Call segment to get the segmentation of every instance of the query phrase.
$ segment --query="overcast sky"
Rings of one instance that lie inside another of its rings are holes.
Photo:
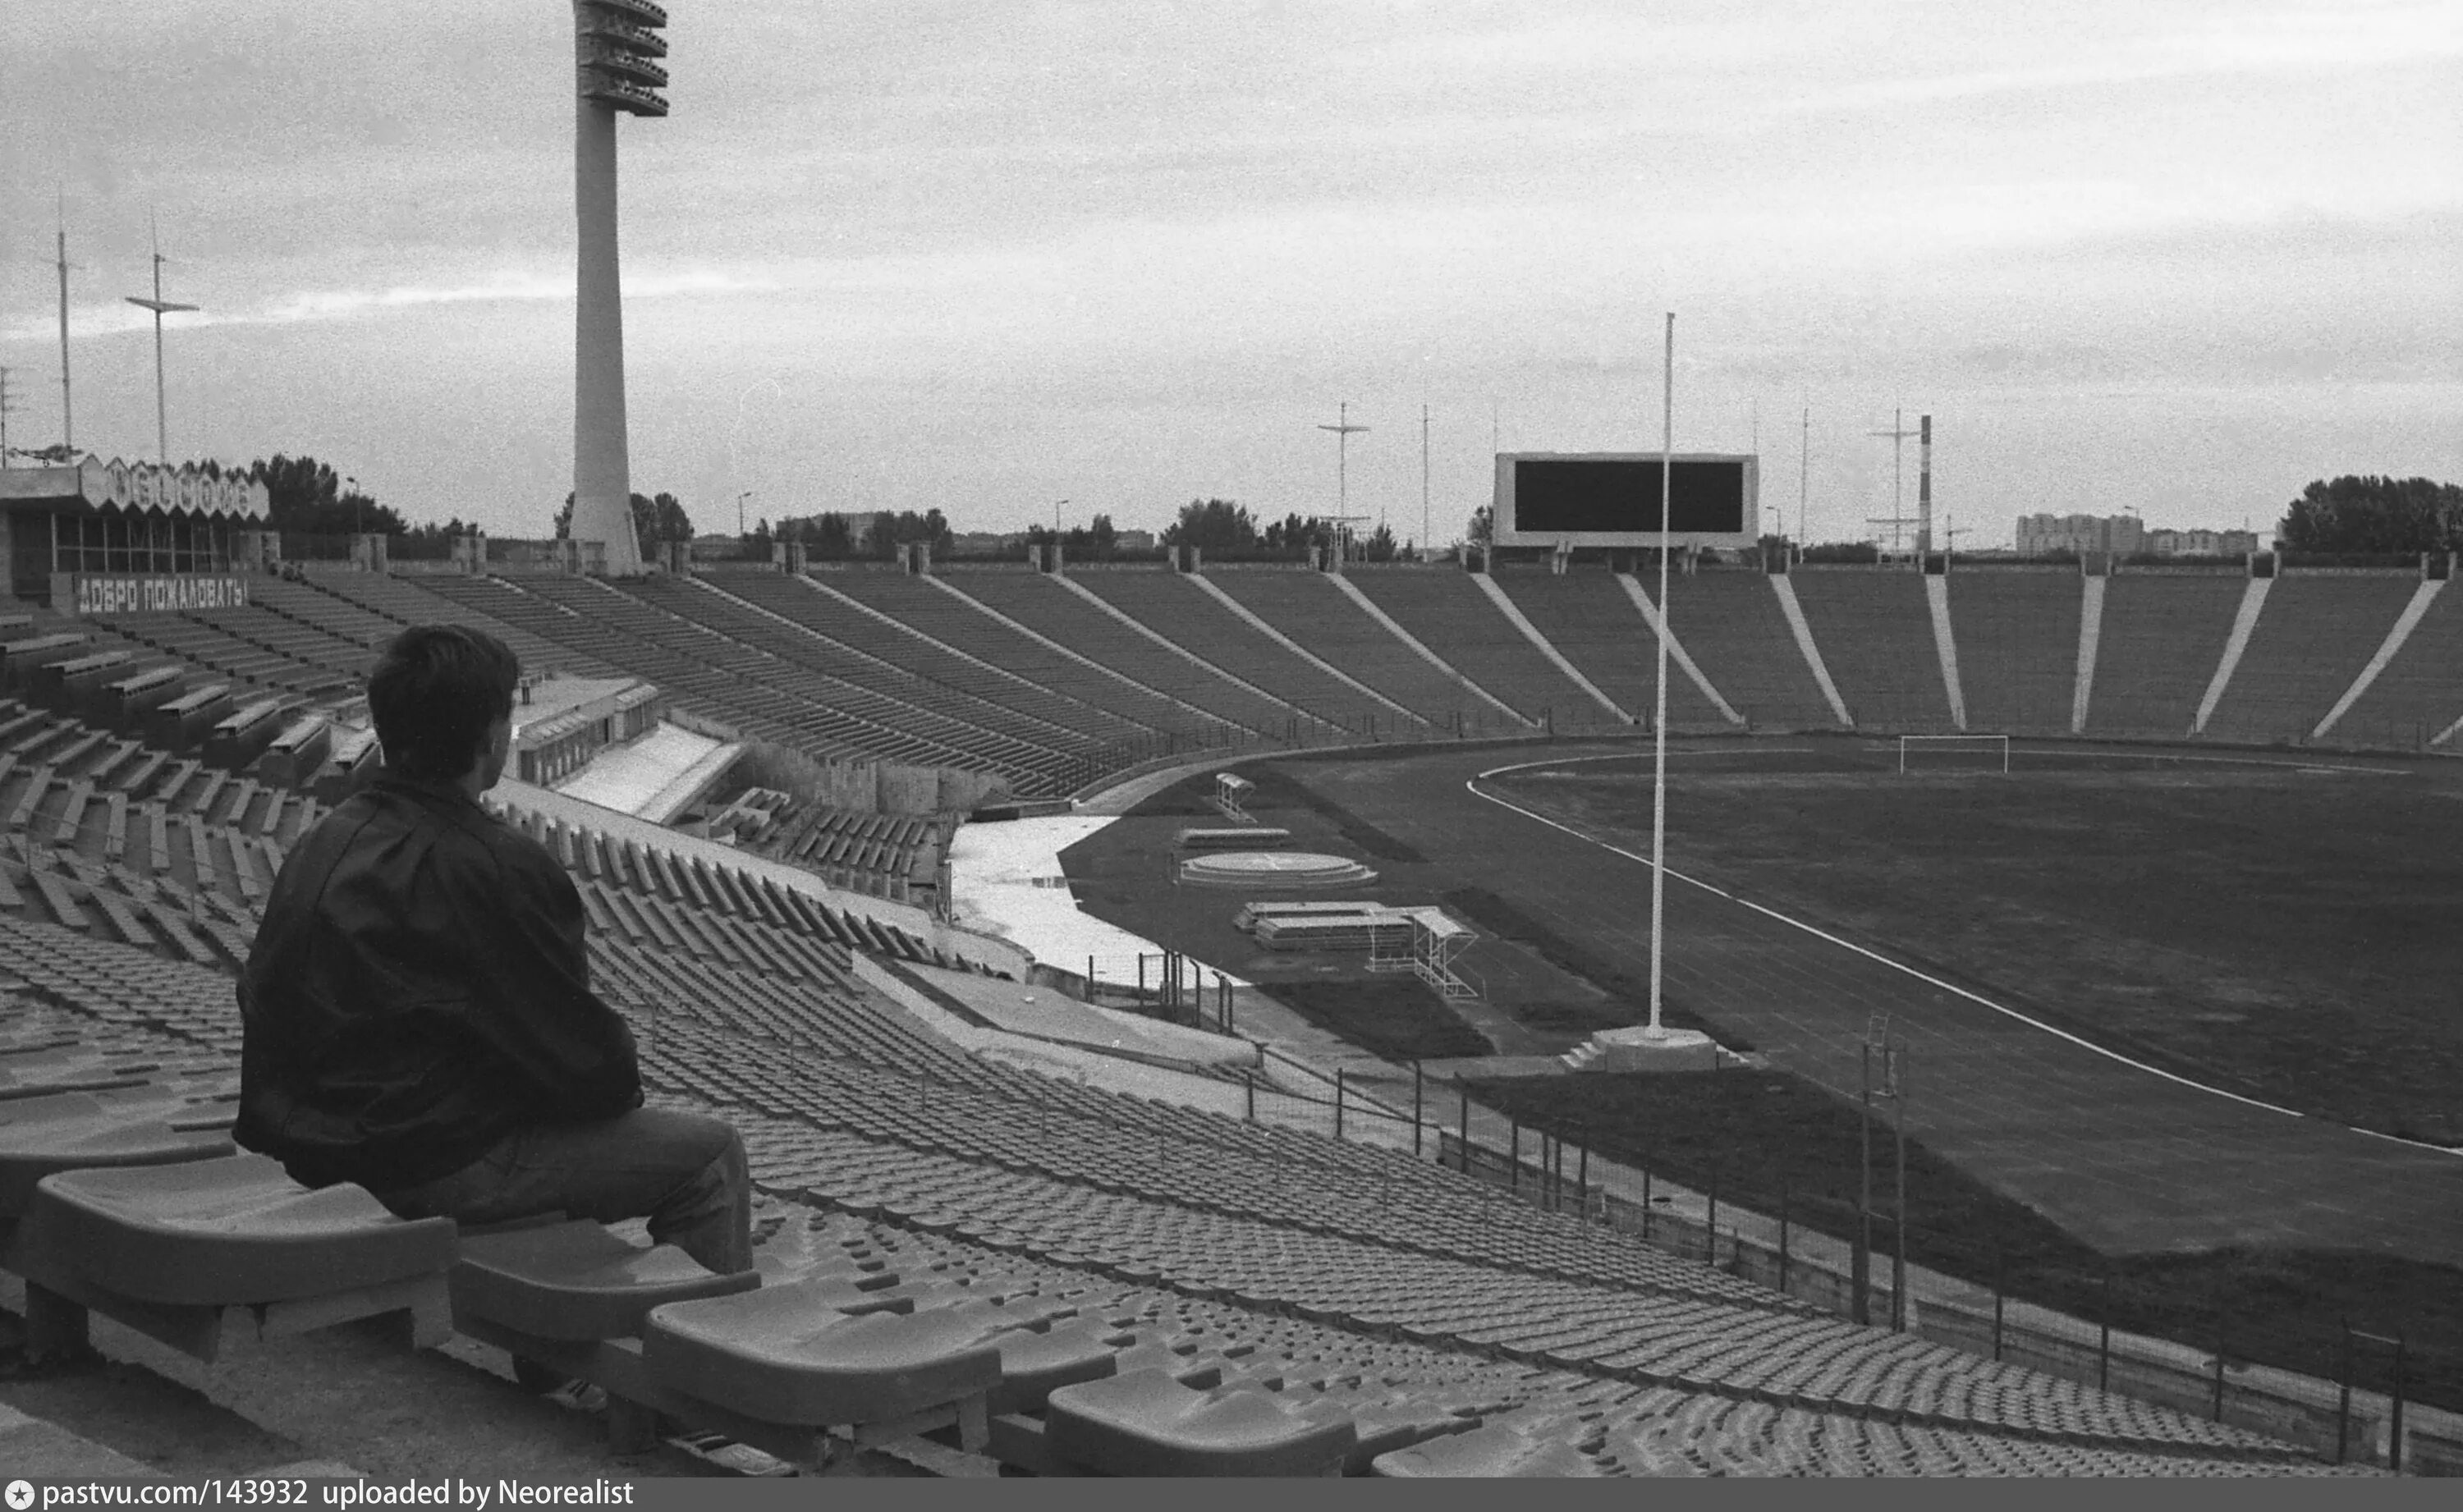
[[[670,119],[620,125],[633,486],[677,492],[700,527],[730,527],[741,490],[754,515],[942,507],[961,530],[1108,512],[1121,527],[1158,527],[1192,496],[1232,497],[1262,516],[1334,509],[1337,403],[1350,402],[1349,508],[1421,535],[1423,405],[1437,541],[1489,495],[1492,450],[1656,449],[1663,312],[1677,312],[1676,446],[1762,453],[1764,508],[1804,540],[1849,538],[1891,507],[1893,406],[1936,417],[1936,498],[1973,545],[2006,543],[2020,512],[2140,508],[2150,524],[2266,527],[2310,478],[2353,471],[2463,479],[2463,6],[2429,3],[1531,3],[1081,4],[675,0]],[[542,534],[571,483],[574,45],[564,4],[12,0],[0,11],[0,361],[11,369],[12,446],[59,439],[54,206],[66,196],[76,441],[106,455],[152,456],[155,439],[146,280],[148,212],[160,218],[167,296],[207,307],[167,320],[172,458],[316,454],[417,521],[457,513],[503,535]]]

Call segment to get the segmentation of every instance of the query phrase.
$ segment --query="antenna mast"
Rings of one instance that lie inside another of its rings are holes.
[[[1370,427],[1352,424],[1347,421],[1347,401],[1339,401],[1339,421],[1334,425],[1319,424],[1317,428],[1337,433],[1339,445],[1339,517],[1348,518],[1347,502],[1347,439],[1349,434],[1366,432]]]
[[[1874,526],[1886,525],[1890,527],[1890,552],[1897,555],[1902,549],[1905,526],[1918,522],[1905,514],[1903,501],[1903,455],[1905,440],[1921,434],[1903,427],[1903,410],[1894,408],[1892,428],[1885,431],[1869,431],[1867,435],[1893,440],[1893,515],[1886,518],[1868,518],[1865,524]]]
[[[1809,445],[1810,415],[1809,402],[1803,408],[1799,461],[1799,508],[1798,529],[1804,529],[1809,498]],[[1781,537],[1784,542],[1786,534],[1782,522]]]
[[[158,406],[158,460],[167,466],[167,431],[162,318],[165,312],[196,312],[200,306],[163,300],[161,271],[165,259],[159,251],[159,232],[149,212],[149,232],[152,242],[153,297],[124,296],[126,302],[153,312],[157,370]]]

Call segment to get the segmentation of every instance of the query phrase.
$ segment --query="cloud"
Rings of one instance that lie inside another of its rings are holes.
[[[2035,38],[2045,54],[1979,66],[1945,66],[1819,89],[1785,99],[1778,108],[1789,113],[1829,113],[1901,107],[2024,93],[2073,93],[2103,86],[2213,76],[2282,75],[2412,67],[2463,55],[2463,12],[2447,4],[2343,4],[2263,11],[2233,7],[2227,15],[2181,30],[2118,35],[2090,13],[2062,12],[2062,33]],[[2135,14],[2140,24],[2159,11]]]
[[[378,318],[389,313],[479,303],[571,301],[576,295],[573,276],[509,272],[473,284],[441,286],[404,285],[369,289],[306,290],[258,300],[239,308],[178,313],[168,317],[184,328],[289,325]],[[764,292],[779,286],[766,280],[707,270],[625,275],[623,292],[627,303],[697,295],[723,295]],[[86,337],[151,329],[151,313],[123,303],[71,307],[73,335]],[[53,318],[26,320],[0,332],[0,340],[37,340],[57,330]]]

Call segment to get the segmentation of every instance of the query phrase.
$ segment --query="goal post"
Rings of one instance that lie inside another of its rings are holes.
[[[2010,772],[2010,737],[2005,734],[1941,735],[1907,735],[1899,736],[1899,772],[1940,770]]]

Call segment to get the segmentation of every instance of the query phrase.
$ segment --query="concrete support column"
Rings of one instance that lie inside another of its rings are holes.
[[[573,540],[605,542],[604,571],[613,575],[639,574],[643,569],[631,515],[618,228],[617,111],[584,97],[578,100],[576,205],[578,225],[577,344]]]

